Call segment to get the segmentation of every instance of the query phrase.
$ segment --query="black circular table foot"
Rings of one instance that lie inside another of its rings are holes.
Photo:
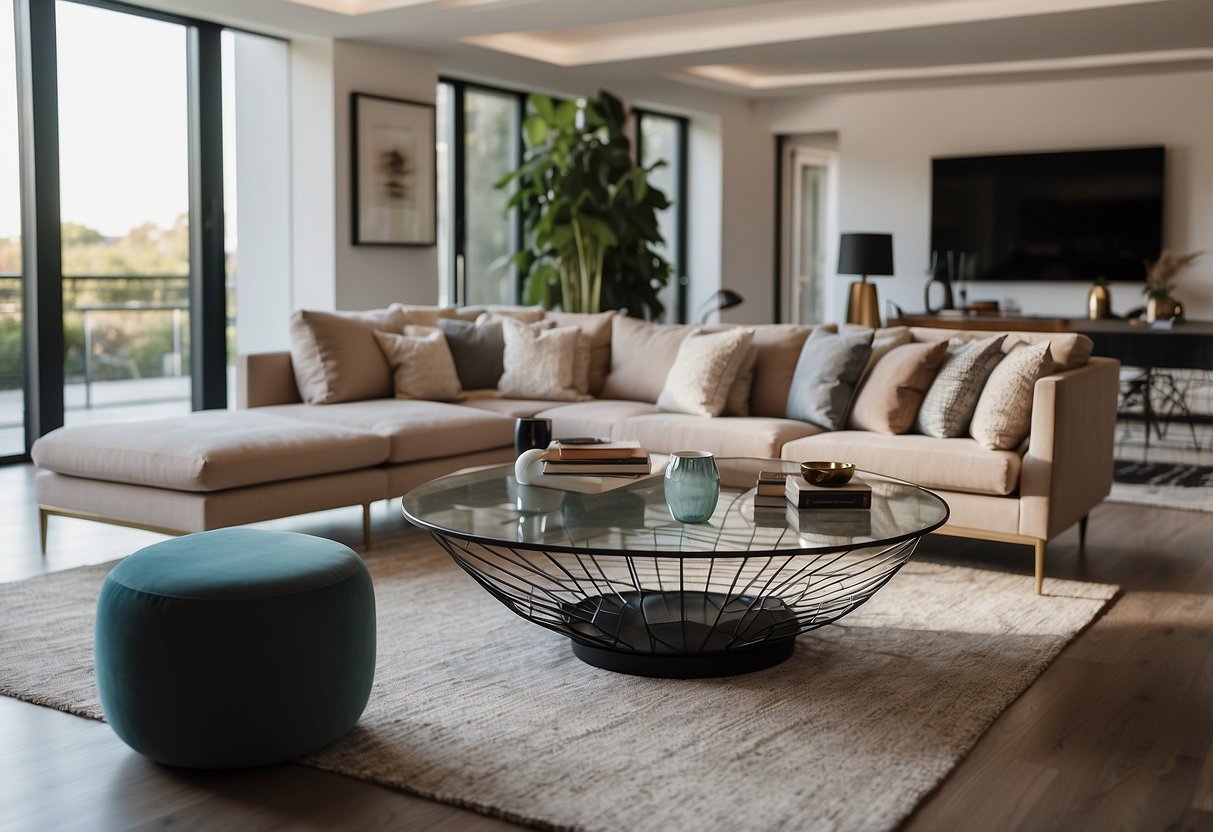
[[[645,654],[617,651],[571,642],[573,653],[583,662],[609,671],[638,676],[685,679],[730,676],[753,672],[777,665],[790,657],[795,649],[795,637],[789,637],[757,646],[725,653],[681,655],[671,654]]]

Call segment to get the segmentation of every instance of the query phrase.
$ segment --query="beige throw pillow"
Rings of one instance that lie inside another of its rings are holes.
[[[612,333],[612,320],[618,313],[613,310],[599,313],[569,313],[556,311],[548,312],[545,319],[553,322],[557,326],[576,326],[590,338],[590,346],[587,390],[583,391],[595,396],[600,395],[611,365]]]
[[[736,379],[729,390],[726,403],[722,415],[727,416],[748,417],[750,413],[750,399],[753,388],[755,373],[755,369],[759,355],[759,348],[752,340],[747,347],[738,371]]]
[[[676,358],[679,347],[693,328],[685,325],[661,325],[622,315],[612,317],[611,354],[611,367],[602,391],[602,398],[655,402],[663,390],[666,377]]]
[[[397,302],[389,306],[390,310],[400,315],[404,325],[413,325],[433,327],[437,327],[439,319],[447,319],[455,317],[455,307],[447,306],[403,304]]]
[[[583,336],[576,327],[559,327],[540,330],[526,325],[512,318],[503,318],[504,352],[503,356],[504,372],[498,384],[498,390],[504,397],[520,399],[539,399],[555,401],[577,401],[585,398],[576,387],[578,380],[578,345]],[[587,359],[585,365],[588,369],[588,337],[585,352]]]
[[[682,342],[657,401],[658,408],[665,411],[717,417],[722,412],[753,337],[753,329],[739,328],[710,333],[694,330]]]
[[[528,306],[494,305],[486,305],[482,314],[475,319],[481,323],[506,318],[510,318],[526,324],[533,324],[545,319],[545,310],[542,305]]]
[[[1052,370],[1053,365],[1048,341],[1029,346],[1017,346],[993,369],[978,400],[970,426],[970,435],[987,449],[1010,450],[1017,448],[1028,435],[1031,425],[1031,414],[1035,381]]]
[[[437,401],[456,401],[462,398],[462,391],[453,357],[441,330],[431,330],[426,334],[398,334],[375,332],[374,336],[393,371],[395,394],[396,399],[417,399]],[[422,327],[409,327],[411,331]]]
[[[907,433],[912,426],[923,400],[947,354],[947,343],[941,341],[927,344],[906,344],[892,348],[869,370],[867,378],[853,403],[850,416],[850,426],[856,429],[896,435]]]
[[[399,332],[405,324],[404,316],[397,310],[390,308],[363,312],[330,312],[299,310],[292,315],[289,323],[292,363],[298,389],[303,401],[310,404],[323,404],[389,397],[393,395],[391,370],[374,337],[375,331]]]

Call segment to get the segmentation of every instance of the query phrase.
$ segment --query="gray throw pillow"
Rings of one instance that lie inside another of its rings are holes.
[[[916,428],[920,433],[938,438],[967,436],[971,419],[988,377],[1003,357],[1001,347],[1007,335],[1001,334],[977,342],[950,344],[948,356],[925,396],[917,417]]]
[[[467,321],[443,318],[438,320],[438,325],[445,336],[453,358],[461,386],[465,390],[495,389],[504,371],[504,339],[501,321],[491,321],[480,325]]]
[[[869,329],[857,332],[833,333],[819,327],[814,329],[804,344],[797,363],[787,401],[787,418],[808,422],[828,430],[839,430],[845,425],[856,385],[866,366],[871,351],[874,331]]]

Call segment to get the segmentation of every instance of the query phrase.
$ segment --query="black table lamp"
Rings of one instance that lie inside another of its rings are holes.
[[[878,329],[881,324],[876,286],[866,280],[868,276],[890,276],[894,274],[893,267],[892,235],[883,233],[842,233],[840,241],[837,273],[841,274],[862,275],[861,281],[851,284],[846,321]]]

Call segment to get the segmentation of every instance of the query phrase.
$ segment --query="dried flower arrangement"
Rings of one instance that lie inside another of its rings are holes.
[[[1202,251],[1179,254],[1165,248],[1154,263],[1146,262],[1146,285],[1143,289],[1143,294],[1159,298],[1169,297],[1176,277],[1202,255]]]

